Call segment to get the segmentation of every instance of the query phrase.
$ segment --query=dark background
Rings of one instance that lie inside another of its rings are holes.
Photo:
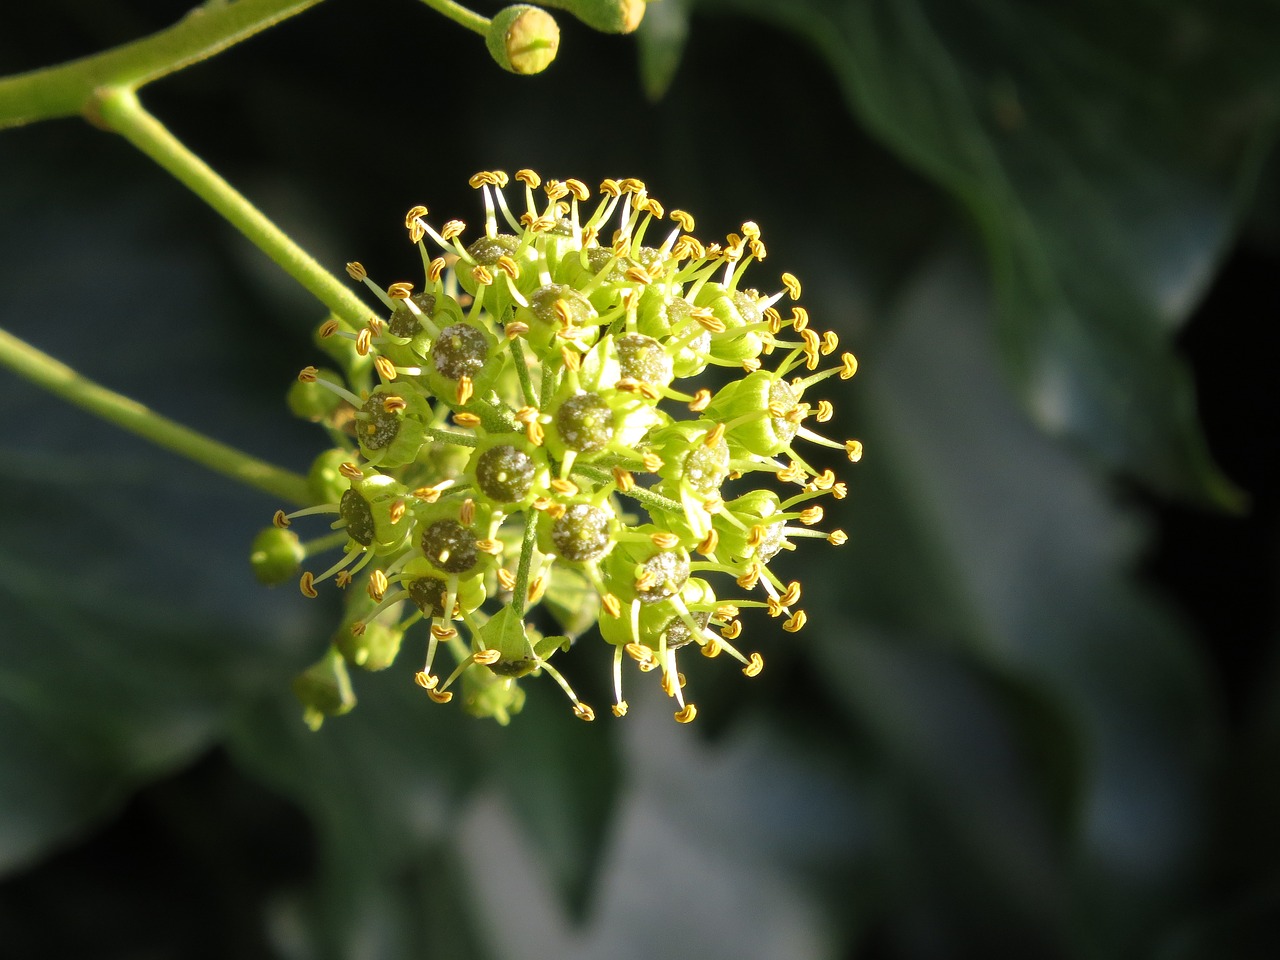
[[[440,220],[481,216],[466,178],[478,169],[531,167],[553,177],[640,176],[667,206],[691,210],[704,240],[757,220],[770,250],[760,274],[797,273],[811,314],[860,356],[859,377],[838,387],[839,433],[867,443],[836,521],[852,535],[842,551],[801,550],[783,576],[802,579],[811,623],[795,637],[747,623],[769,666],[758,682],[698,664],[699,722],[685,729],[640,690],[627,720],[578,724],[548,688],[506,729],[425,702],[402,667],[355,679],[360,706],[313,735],[302,726],[287,681],[326,645],[338,611],[257,586],[247,568],[248,543],[278,505],[155,450],[0,373],[0,869],[0,954],[17,957],[860,957],[1266,958],[1280,948],[1280,664],[1277,660],[1277,333],[1280,185],[1270,147],[1277,109],[1276,10],[1270,3],[1092,3],[730,0],[652,5],[644,37],[602,37],[561,14],[562,53],[541,77],[502,75],[476,39],[411,0],[335,0],[142,93],[155,115],[328,266],[360,258],[380,281],[415,277],[418,254],[403,243],[402,211],[422,201]],[[308,338],[323,310],[243,239],[125,143],[73,119],[0,132],[0,323],[91,377],[255,454],[303,471],[324,438],[286,415],[282,391],[316,352]],[[6,74],[93,52],[172,23],[182,3],[60,1],[5,24],[0,69]],[[607,657],[585,643],[565,658],[572,681],[594,694],[607,688]]]

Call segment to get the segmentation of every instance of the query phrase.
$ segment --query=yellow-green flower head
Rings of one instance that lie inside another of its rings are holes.
[[[750,677],[761,672],[763,657],[738,650],[742,609],[761,608],[792,633],[805,626],[799,582],[784,582],[770,567],[807,539],[844,543],[843,531],[822,532],[822,498],[843,499],[846,486],[805,459],[804,444],[837,449],[856,462],[861,444],[829,439],[814,428],[832,419],[832,403],[812,396],[829,377],[852,378],[857,364],[831,333],[812,330],[797,279],[786,273],[771,291],[743,277],[767,255],[758,226],[749,222],[719,242],[698,241],[690,214],[664,208],[638,179],[604,180],[594,192],[580,180],[547,180],[523,170],[481,172],[469,181],[482,197],[483,224],[473,231],[460,220],[434,221],[424,205],[409,209],[404,225],[423,262],[424,283],[375,284],[359,262],[346,267],[351,278],[366,285],[387,311],[356,329],[330,319],[319,332],[334,357],[348,357],[346,378],[308,366],[289,398],[296,413],[323,425],[335,447],[319,457],[310,475],[319,505],[275,517],[280,529],[305,516],[330,514],[332,533],[291,549],[292,563],[334,547],[343,555],[321,573],[304,572],[299,585],[308,597],[329,578],[348,592],[348,613],[330,650],[305,685],[309,721],[351,708],[352,697],[313,680],[340,676],[340,661],[368,669],[385,669],[425,624],[425,661],[414,677],[434,701],[448,702],[456,685],[467,710],[505,722],[523,705],[522,677],[547,674],[563,689],[581,719],[595,718],[550,658],[597,635],[584,624],[596,615],[604,650],[612,649],[613,714],[624,715],[624,653],[644,673],[656,671],[681,723],[695,717],[676,659],[695,647],[708,657],[728,653]],[[739,374],[714,390],[697,382],[708,366]],[[543,636],[534,623],[558,622],[565,635]],[[454,664],[446,676],[436,671],[443,647]]]

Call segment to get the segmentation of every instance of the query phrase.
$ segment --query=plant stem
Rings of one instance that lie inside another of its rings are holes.
[[[452,0],[422,0],[423,3],[458,24],[482,36],[486,36],[491,20],[464,7]]]
[[[518,562],[516,578],[511,604],[516,614],[522,616],[528,601],[529,578],[532,558],[536,542],[536,520],[528,510],[525,514],[525,527],[521,552]]]
[[[292,503],[307,504],[312,499],[306,477],[262,461],[158,414],[140,403],[88,380],[74,370],[6,331],[0,330],[0,362],[24,378],[74,405],[212,470]]]
[[[241,0],[223,5],[197,7],[176,24],[153,35],[81,59],[0,79],[0,129],[44,119],[79,115],[91,101],[96,90],[102,87],[119,87],[135,90],[150,82],[216,54],[261,31],[318,4],[322,0]]]
[[[362,327],[370,315],[369,308],[342,283],[318,263],[197,156],[190,151],[141,105],[133,91],[127,88],[108,88],[97,91],[95,117],[107,128],[116,132],[169,172],[218,212],[336,315],[354,328]]]

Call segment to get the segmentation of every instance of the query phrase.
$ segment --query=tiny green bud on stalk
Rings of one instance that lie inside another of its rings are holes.
[[[528,75],[540,73],[549,66],[557,54],[559,41],[559,30],[554,18],[539,8],[526,5],[506,7],[493,17],[486,36],[486,46],[494,60],[504,69],[513,73]]]

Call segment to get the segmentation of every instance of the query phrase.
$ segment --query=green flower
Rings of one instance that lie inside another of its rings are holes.
[[[758,226],[750,222],[718,244],[695,240],[691,215],[662,207],[639,180],[605,180],[595,196],[581,180],[547,181],[524,169],[514,176],[484,171],[471,179],[484,202],[484,226],[469,238],[461,220],[433,226],[423,205],[411,208],[404,223],[424,262],[424,284],[375,285],[359,262],[347,267],[384,305],[387,316],[352,330],[331,319],[319,332],[324,343],[345,342],[349,381],[308,366],[290,400],[296,412],[323,425],[336,445],[311,470],[320,505],[275,515],[279,529],[310,515],[333,514],[332,535],[290,548],[279,569],[328,545],[342,547],[342,556],[321,574],[303,573],[302,593],[314,597],[322,580],[350,589],[347,615],[324,663],[325,677],[340,677],[335,658],[365,669],[385,669],[426,622],[425,661],[414,677],[438,703],[452,700],[455,683],[467,710],[506,723],[523,705],[522,678],[546,674],[563,689],[579,718],[595,717],[550,659],[586,642],[592,617],[613,654],[614,715],[628,710],[622,691],[625,654],[645,673],[657,671],[682,723],[693,719],[697,707],[685,697],[676,657],[692,649],[736,659],[749,677],[761,672],[762,656],[738,650],[742,609],[761,608],[793,633],[805,625],[799,582],[785,582],[769,568],[776,558],[810,538],[844,543],[843,531],[821,532],[822,498],[842,499],[847,491],[830,470],[814,468],[798,449],[806,442],[861,457],[859,442],[831,440],[813,428],[831,419],[831,403],[811,396],[828,377],[852,378],[857,363],[848,352],[824,366],[837,347],[836,335],[811,330],[796,278],[786,273],[774,293],[743,285],[746,269],[766,257]],[[352,697],[314,693],[339,688],[306,683],[310,721],[349,707]],[[695,381],[709,366],[740,373],[715,391]],[[535,618],[558,623],[559,635],[542,637]],[[445,650],[454,667],[444,676],[436,667]]]

